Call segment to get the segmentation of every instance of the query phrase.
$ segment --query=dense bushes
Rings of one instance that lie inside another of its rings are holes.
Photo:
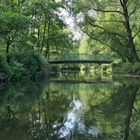
[[[6,80],[11,81],[16,81],[24,79],[35,79],[40,76],[41,76],[41,72],[42,70],[46,65],[42,58],[41,59],[40,55],[34,52],[27,52],[21,53],[22,52],[18,53],[9,53],[6,58],[2,55],[0,55],[0,70],[1,74],[5,76]],[[7,64],[7,59],[9,60]]]
[[[121,64],[117,64],[113,65],[113,71],[114,73],[129,74],[140,75],[140,63],[119,63]]]

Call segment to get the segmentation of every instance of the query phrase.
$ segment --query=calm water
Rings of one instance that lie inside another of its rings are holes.
[[[115,77],[102,75],[95,75],[83,73],[65,73],[63,74],[59,74],[57,77],[51,78],[50,82],[45,82],[45,81],[33,83],[25,83],[7,86],[3,87],[0,92],[0,140],[89,140],[140,140],[140,79],[136,78],[118,77],[120,76]]]

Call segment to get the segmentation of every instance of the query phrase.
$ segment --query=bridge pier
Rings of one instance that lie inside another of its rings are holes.
[[[112,64],[97,64],[93,66],[93,69],[94,73],[105,73],[112,72]]]

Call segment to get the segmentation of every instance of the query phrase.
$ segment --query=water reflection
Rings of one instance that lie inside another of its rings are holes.
[[[81,119],[81,115],[83,110],[83,104],[80,100],[76,99],[72,100],[72,101],[69,106],[70,106],[71,110],[71,111],[68,112],[65,117],[63,122],[63,126],[60,129],[58,133],[58,134],[60,138],[64,138],[68,136],[72,133],[73,135],[75,128],[77,132],[78,130],[80,134],[81,133],[85,130],[85,128],[84,124]]]
[[[0,92],[0,140],[20,140],[18,139],[27,140],[47,140],[60,140],[58,139],[67,140],[85,140],[89,139],[100,140],[140,140],[140,86],[139,79],[122,77],[121,79],[115,79],[111,82],[104,83],[102,82],[86,84],[81,83],[71,84],[67,83],[51,82],[25,83],[13,85],[5,86]],[[61,79],[63,77],[59,77],[55,80]],[[89,81],[90,79],[90,75],[88,78]],[[78,75],[76,78],[78,79]],[[92,76],[91,80],[93,80]],[[72,73],[71,78],[72,80]]]
[[[88,128],[86,126],[83,118],[84,116],[83,112],[84,110],[83,102],[77,99],[74,99],[70,104],[70,108],[72,108],[71,111],[70,111],[66,114],[64,118],[63,125],[58,132],[59,138],[72,139],[70,138],[74,135],[75,131],[77,133],[76,135],[78,134],[85,135],[89,137],[98,137],[99,130],[98,129],[96,126],[92,126]]]
[[[80,83],[78,84],[82,83],[87,84],[85,83],[89,84],[92,83],[90,84],[97,82],[101,83],[102,82],[111,82],[112,78],[112,75],[100,73],[101,74],[96,74],[92,72],[93,73],[84,71],[81,70],[80,72],[78,71],[70,72],[72,71],[66,72],[61,72],[57,74],[56,74],[54,78],[51,78],[51,82],[71,83],[73,84],[76,83]],[[56,77],[57,75],[57,79]]]

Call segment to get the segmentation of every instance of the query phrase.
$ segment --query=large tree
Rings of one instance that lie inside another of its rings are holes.
[[[24,50],[21,48],[31,49],[35,49],[46,56],[46,57],[49,56],[50,52],[58,52],[71,48],[68,46],[72,46],[72,39],[68,36],[70,36],[70,32],[68,31],[66,26],[64,23],[63,19],[61,19],[58,13],[59,9],[59,8],[63,7],[64,3],[62,1],[42,0],[1,0],[0,7],[0,23],[1,21],[0,30],[0,36],[5,44],[6,48],[6,52],[8,53],[12,45],[21,50],[19,51]],[[27,23],[27,19],[30,21],[28,25]]]
[[[120,56],[124,61],[135,62],[139,61],[139,57],[138,50],[135,40],[138,36],[140,31],[140,28],[138,23],[140,6],[139,7],[140,1],[136,0],[106,0],[81,0],[79,1],[73,0],[69,6],[72,10],[71,12],[76,16],[74,17],[78,17],[76,21],[79,25],[80,26],[82,31],[87,34],[90,38],[96,40],[105,45],[108,46]]]
[[[0,16],[0,37],[4,40],[6,48],[6,53],[9,53],[10,46],[11,44],[19,41],[21,36],[26,35],[27,33],[27,28],[29,24],[28,18],[25,16],[21,14],[13,12],[6,12],[1,15]]]
[[[59,8],[63,7],[63,2],[59,2],[42,0],[36,0],[38,1],[33,1],[32,4],[29,4],[26,9],[26,14],[31,17],[32,21],[32,25],[31,23],[29,37],[32,38],[30,42],[34,45],[34,47],[38,49],[40,53],[42,53],[47,57],[49,57],[50,52],[53,52],[57,50],[58,52],[64,48],[70,48],[67,46],[72,46],[71,39],[70,37],[69,39],[70,32],[66,29],[66,25],[65,25],[63,20],[60,18],[58,14]],[[59,39],[59,43],[58,41]],[[58,46],[59,44],[59,48]]]

